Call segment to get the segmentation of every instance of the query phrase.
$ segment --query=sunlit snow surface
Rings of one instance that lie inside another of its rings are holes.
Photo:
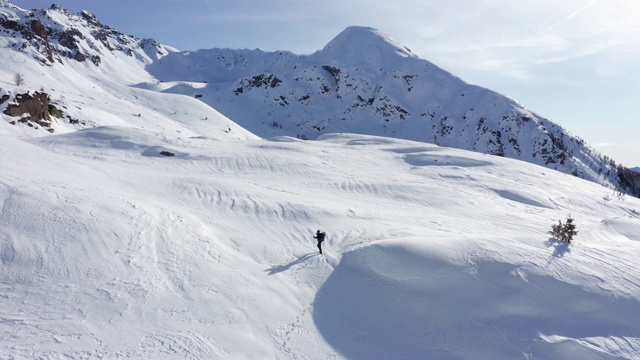
[[[178,56],[107,50],[100,42],[93,43],[104,57],[100,67],[66,58],[48,67],[34,60],[34,47],[16,52],[12,35],[0,33],[0,96],[45,90],[64,115],[85,123],[73,124],[66,118],[54,119],[55,133],[17,123],[3,114],[0,123],[0,359],[640,359],[640,235],[640,201],[578,178],[524,162],[416,142],[363,135],[327,134],[312,142],[286,137],[260,139],[193,96],[207,86],[199,80],[162,83],[143,67],[156,56],[165,63],[153,74],[165,76]],[[548,229],[571,214],[580,232],[569,246],[550,240]],[[318,228],[326,231],[325,254],[319,257],[313,235]],[[408,60],[409,51],[390,42],[392,53]],[[17,72],[24,74],[25,84],[17,87],[9,82]],[[258,135],[273,133],[268,117]],[[341,51],[342,41],[335,41],[327,51]],[[15,11],[4,7],[1,14],[13,20]],[[408,134],[422,130],[407,127]]]
[[[640,201],[631,197],[617,198],[611,191],[589,182],[520,161],[406,141],[356,135],[329,134],[314,142],[284,137],[260,140],[211,139],[204,136],[172,136],[126,127],[99,127],[68,134],[28,139],[2,135],[0,198],[0,351],[4,358],[259,359],[607,359],[640,357],[640,273],[637,265]],[[554,243],[546,233],[553,222],[573,216],[580,232],[570,246]],[[326,230],[325,255],[319,256],[312,236],[316,229]],[[159,151],[171,151],[175,156],[163,157]]]

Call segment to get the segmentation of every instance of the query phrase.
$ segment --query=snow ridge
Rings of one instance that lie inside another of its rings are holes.
[[[176,49],[166,47],[151,39],[139,39],[133,36],[125,35],[118,31],[100,23],[94,15],[86,11],[76,14],[69,14],[67,10],[55,4],[48,9],[35,9],[31,11],[18,8],[5,1],[1,6],[9,11],[3,11],[0,15],[0,25],[3,29],[3,37],[18,40],[21,44],[15,42],[4,43],[12,47],[19,46],[17,50],[28,54],[43,64],[64,63],[63,59],[67,59],[82,62],[89,60],[96,66],[100,66],[102,58],[117,52],[136,58],[143,63],[149,63]]]

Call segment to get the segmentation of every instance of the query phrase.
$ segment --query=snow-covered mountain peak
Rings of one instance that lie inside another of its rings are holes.
[[[5,8],[5,7],[10,8],[16,8],[16,6],[12,4],[7,0],[0,0],[0,7]]]
[[[49,10],[58,12],[67,16],[69,16],[70,15],[67,9],[57,4],[52,4]],[[84,10],[81,12],[84,13],[88,11]]]
[[[145,64],[149,63],[164,56],[175,49],[165,47],[153,40],[141,40],[133,36],[126,35],[108,26],[102,25],[95,15],[83,10],[80,14],[70,14],[65,8],[54,4],[48,9],[35,9],[31,11],[22,9],[11,4],[7,1],[3,0],[0,12],[0,28],[4,42],[12,46],[20,46],[18,50],[47,65],[64,64],[67,59],[83,62],[90,60],[95,66],[99,66],[104,58],[110,56],[135,58]]]
[[[20,9],[6,0],[0,0],[0,19],[10,20],[17,20],[18,16],[16,14],[16,10]]]
[[[349,26],[327,44],[317,55],[327,58],[338,58],[342,60],[353,61],[375,60],[381,57],[386,57],[393,55],[404,57],[411,57],[418,58],[409,49],[399,44],[389,36],[371,27],[357,26]]]

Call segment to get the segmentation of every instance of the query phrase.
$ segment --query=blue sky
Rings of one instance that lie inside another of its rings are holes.
[[[267,51],[288,50],[300,54],[308,54],[320,49],[347,26],[360,25],[373,27],[387,34],[419,56],[436,64],[469,82],[486,87],[518,100],[533,111],[552,120],[586,141],[600,152],[629,167],[640,166],[640,113],[636,107],[640,100],[640,0],[454,0],[398,0],[393,2],[378,0],[326,0],[321,2],[305,0],[238,0],[233,2],[218,0],[12,0],[14,4],[23,8],[48,8],[54,2],[74,13],[84,9],[94,13],[102,23],[137,37],[149,37],[182,50],[220,47],[237,48],[260,48]]]

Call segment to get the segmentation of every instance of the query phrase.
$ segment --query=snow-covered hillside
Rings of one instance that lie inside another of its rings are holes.
[[[55,6],[47,10],[26,11],[1,0],[0,6],[0,54],[3,59],[0,69],[0,78],[5,79],[0,88],[0,101],[1,131],[22,136],[43,136],[50,132],[65,133],[96,126],[108,125],[125,126],[169,133],[204,134],[210,137],[235,138],[255,138],[255,136],[207,105],[191,97],[143,90],[130,85],[150,82],[154,79],[145,69],[145,65],[167,54],[169,50],[153,40],[142,40],[122,34],[98,22],[93,15],[85,12],[80,15],[69,15],[65,9]],[[20,103],[20,99],[25,99],[42,93],[48,101],[35,101]],[[43,37],[31,30],[46,27],[48,35]],[[11,106],[18,108],[18,116],[11,116],[6,113]],[[70,49],[83,54],[82,58],[70,56]],[[18,74],[23,79],[19,85],[15,80]],[[100,58],[100,61],[84,61],[89,58]],[[55,61],[47,60],[49,52]],[[61,113],[56,116],[51,106]]]
[[[455,136],[482,144],[475,137],[476,120],[452,124],[445,137],[435,133],[439,145],[376,135],[423,134],[433,130],[431,122],[385,116],[385,110],[413,116],[420,105],[435,111],[434,119],[474,106],[470,119],[495,106],[513,114],[520,146],[539,144],[535,134],[561,130],[512,101],[482,88],[471,86],[411,54],[409,50],[372,29],[350,28],[320,52],[307,56],[251,50],[205,50],[182,54],[151,41],[141,42],[100,24],[91,14],[71,15],[59,7],[31,13],[0,0],[0,80],[0,280],[0,359],[640,359],[640,272],[639,268],[640,200],[591,182],[532,163],[447,147]],[[364,100],[345,121],[332,117],[312,135],[318,139],[301,141],[294,116],[331,115],[359,96]],[[210,106],[230,100],[261,123],[249,132],[220,112]],[[546,234],[554,223],[573,217],[579,232],[571,245],[558,243]],[[564,163],[599,159],[570,135],[554,138],[575,152]],[[323,255],[318,255],[313,235],[318,228],[328,232]],[[288,100],[323,84],[329,89],[295,102]],[[365,85],[379,82],[385,87],[370,95]],[[434,100],[421,105],[407,100],[413,96]],[[489,145],[494,129],[479,137]],[[370,71],[372,63],[392,78]],[[462,98],[462,109],[445,101]],[[394,63],[417,72],[397,72]],[[440,78],[433,83],[419,82],[422,77]],[[486,119],[487,128],[505,120]],[[288,102],[269,109],[271,100]],[[354,36],[362,36],[355,47],[349,43]],[[38,23],[50,31],[44,39]]]
[[[266,52],[255,50],[211,49],[192,52],[174,52],[148,66],[147,70],[162,82],[142,85],[146,88],[198,97],[258,136],[286,135],[314,139],[321,134],[335,132],[361,133],[420,141],[524,160],[604,184],[619,185],[615,163],[611,165],[580,139],[556,124],[536,114],[514,100],[485,88],[469,84],[429,62],[421,59],[380,31],[364,27],[349,27],[333,39],[325,48],[310,55],[296,55],[286,51]]]
[[[481,87],[468,84],[433,64],[421,59],[380,31],[364,27],[349,27],[318,52],[310,55],[298,55],[283,51],[270,53],[259,50],[216,49],[182,52],[162,45],[151,39],[139,39],[102,24],[95,16],[87,12],[75,15],[56,5],[47,10],[25,11],[3,0],[0,5],[0,56],[6,60],[0,70],[0,75],[7,80],[0,90],[0,111],[5,121],[60,132],[102,125],[140,125],[139,116],[149,115],[156,119],[177,116],[207,120],[221,117],[217,111],[249,131],[261,137],[286,135],[314,139],[321,134],[342,132],[366,134],[414,140],[519,159],[541,165],[622,190],[640,196],[640,179],[611,160],[601,156],[582,141],[556,124],[532,112],[514,100]],[[175,109],[158,115],[155,104],[151,109],[141,109],[137,97],[158,92],[182,96],[169,98]],[[17,87],[9,81],[17,74],[22,74],[25,80]],[[182,104],[199,109],[195,114],[184,110]],[[218,126],[230,133],[234,125],[222,124]],[[85,113],[87,108],[96,108],[97,112]],[[27,95],[39,98],[35,103]]]
[[[619,197],[599,185],[520,161],[401,140],[358,135],[325,135],[315,142],[283,137],[260,140],[223,140],[118,127],[102,127],[65,134],[23,140],[2,134],[0,200],[0,353],[10,358],[245,359],[424,359],[631,359],[640,357],[640,274],[637,261],[640,199]],[[548,239],[550,225],[569,216],[574,217],[580,233],[569,247]],[[326,230],[325,255],[318,255],[312,236],[316,229]],[[170,158],[160,155],[161,150],[176,154]]]

